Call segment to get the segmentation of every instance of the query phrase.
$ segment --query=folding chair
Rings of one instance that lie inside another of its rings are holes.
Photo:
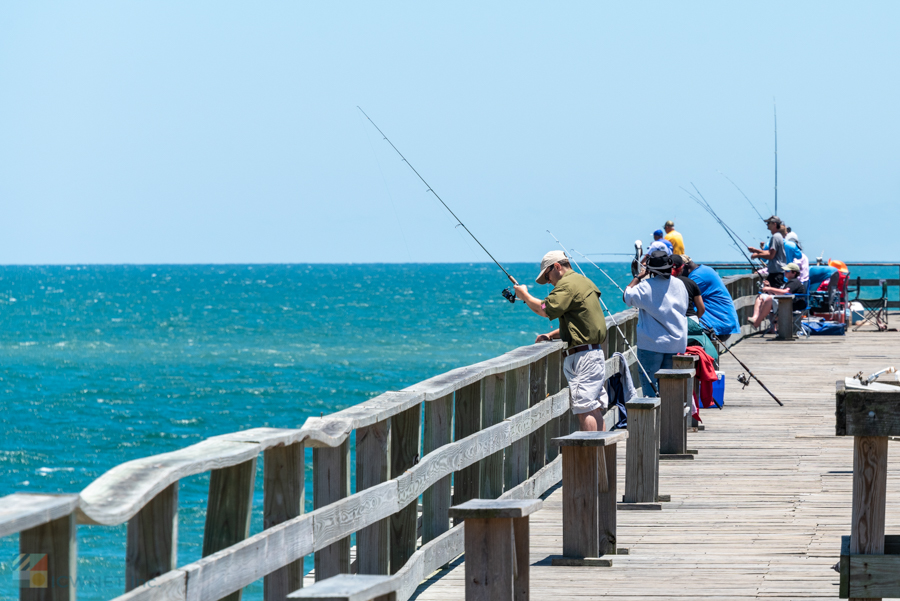
[[[880,298],[860,298],[861,286],[861,279],[858,275],[856,283],[856,297],[850,302],[857,302],[863,307],[864,311],[863,320],[852,331],[857,331],[864,325],[871,322],[880,331],[886,331],[888,327],[887,296],[887,280],[880,280],[882,291]]]
[[[808,279],[806,283],[805,293],[801,294],[796,294],[795,298],[806,298],[806,306],[803,310],[797,311],[793,311],[793,333],[802,337],[808,337],[808,333],[802,326],[803,317],[808,317],[809,313],[811,300],[810,295],[810,283]]]

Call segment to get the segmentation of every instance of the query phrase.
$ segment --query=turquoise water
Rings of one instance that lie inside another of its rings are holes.
[[[298,427],[308,418],[356,404],[386,390],[398,389],[453,368],[483,360],[533,341],[536,334],[552,328],[520,304],[512,306],[498,294],[507,283],[495,266],[484,264],[414,265],[114,266],[0,267],[0,382],[2,386],[0,496],[15,492],[76,493],[110,468],[128,460],[182,448],[210,436],[259,426]],[[124,591],[125,527],[80,527],[78,531],[80,599],[109,599]],[[181,481],[178,565],[199,560],[208,475]],[[17,552],[17,536],[0,540],[0,598],[16,598],[10,563]],[[591,267],[593,278],[613,312],[624,309],[618,291]],[[261,531],[262,482],[258,481],[251,533]],[[623,286],[630,278],[627,263],[603,264]],[[898,277],[894,268],[866,268],[862,277]],[[523,281],[533,279],[535,264],[509,266]],[[246,599],[262,599],[261,581],[246,589]]]
[[[402,388],[449,369],[487,359],[533,341],[536,334],[550,329],[548,322],[532,314],[521,304],[511,305],[499,295],[507,280],[493,265],[350,265],[0,267],[0,383],[3,397],[0,496],[14,492],[78,492],[110,468],[128,460],[182,448],[214,435],[260,426],[297,427],[308,418],[356,404],[383,391]],[[80,527],[78,531],[80,599],[108,599],[124,591],[125,527]],[[184,479],[180,487],[179,565],[199,559],[208,475]],[[10,565],[17,551],[17,537],[0,539],[0,598],[15,598]],[[605,278],[595,278],[613,312],[622,309],[621,299]],[[252,533],[261,530],[262,482],[258,482]],[[522,280],[533,278],[535,264],[509,266]],[[605,265],[622,283],[628,280],[626,264]],[[260,582],[247,590],[247,599],[262,599]]]

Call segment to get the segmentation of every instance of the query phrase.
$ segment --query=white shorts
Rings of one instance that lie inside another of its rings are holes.
[[[573,414],[581,414],[591,412],[601,407],[605,412],[609,404],[608,397],[605,387],[605,360],[602,350],[596,349],[573,354],[564,358],[564,372],[568,383],[570,394],[570,404]]]

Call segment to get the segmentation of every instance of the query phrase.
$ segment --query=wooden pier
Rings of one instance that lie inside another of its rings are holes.
[[[484,507],[513,507],[508,500],[544,499],[529,506],[528,524],[514,544],[516,563],[529,548],[529,576],[523,580],[507,570],[513,598],[733,599],[742,597],[837,598],[841,536],[850,534],[853,439],[835,437],[835,381],[858,372],[874,372],[894,363],[900,352],[900,336],[894,333],[858,333],[788,342],[758,337],[746,326],[728,343],[786,404],[780,408],[755,382],[743,391],[734,378],[741,369],[727,353],[720,360],[727,377],[725,410],[703,410],[704,430],[687,432],[687,446],[697,454],[689,461],[631,462],[648,470],[644,496],[665,493],[622,508],[606,521],[607,550],[628,549],[628,554],[607,554],[600,567],[551,565],[563,550],[563,458],[552,442],[575,430],[561,367],[561,343],[529,345],[476,365],[460,368],[293,429],[262,428],[219,436],[175,452],[133,461],[113,468],[77,495],[10,495],[0,499],[0,537],[19,533],[21,553],[50,553],[49,589],[22,589],[21,599],[76,600],[77,524],[128,525],[124,538],[126,586],[105,596],[118,601],[240,600],[242,588],[264,578],[266,601],[294,598],[430,600],[465,598],[463,551],[475,542],[466,539],[462,509],[450,510],[474,499],[499,499]],[[179,566],[177,562],[178,480],[207,470],[211,475],[202,560]],[[628,466],[624,432],[618,451],[600,453],[618,460],[597,466],[616,487],[615,499],[622,500]],[[606,348],[608,374],[625,365],[637,380],[636,361],[612,326]],[[249,533],[249,516],[259,456],[264,466],[264,531]],[[755,299],[753,275],[726,279],[742,321]],[[900,533],[900,480],[889,473],[887,481],[887,533]],[[660,427],[648,415],[645,427],[627,433],[637,449],[659,448]],[[636,312],[631,309],[613,317],[634,344]],[[668,416],[666,437],[686,431],[689,421]],[[314,482],[314,512],[304,514],[304,481]],[[350,481],[350,437],[357,444],[355,488]],[[315,555],[315,571],[302,582],[302,557]],[[304,467],[303,452],[313,448],[313,470]],[[673,370],[672,376],[692,375],[694,370]],[[366,578],[336,577],[352,573],[371,575]]]
[[[696,460],[689,462],[660,462],[660,487],[672,496],[661,511],[620,511],[618,517],[619,543],[629,548],[629,555],[616,556],[613,569],[553,567],[547,559],[561,549],[561,490],[555,488],[544,500],[543,509],[531,516],[531,600],[608,598],[630,600],[701,599],[705,601],[768,597],[796,599],[837,599],[840,575],[831,568],[839,559],[842,535],[850,535],[853,465],[853,438],[835,437],[835,382],[859,371],[871,373],[895,363],[900,356],[900,334],[860,332],[841,337],[819,337],[787,344],[760,337],[747,339],[733,349],[786,404],[780,408],[755,383],[743,390],[733,378],[741,369],[727,353],[720,363],[728,375],[725,410],[702,410],[705,431],[689,434],[691,445],[700,450]],[[455,565],[434,575],[415,592],[417,601],[463,600],[462,566]],[[900,533],[900,471],[888,464],[886,533]],[[900,443],[891,441],[888,460],[895,462]],[[619,458],[619,469],[624,471],[624,457]]]

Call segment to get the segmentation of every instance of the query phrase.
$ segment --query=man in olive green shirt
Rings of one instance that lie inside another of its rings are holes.
[[[605,359],[601,346],[607,336],[605,319],[599,300],[600,291],[588,278],[573,271],[565,254],[561,251],[552,251],[544,255],[536,282],[542,285],[549,281],[554,287],[545,300],[541,301],[529,294],[526,286],[515,284],[516,296],[538,315],[559,320],[560,327],[552,332],[538,336],[536,342],[547,341],[557,338],[569,343],[564,352],[564,371],[569,384],[571,409],[578,418],[583,431],[604,430],[603,416],[608,406],[608,396],[605,389]]]

